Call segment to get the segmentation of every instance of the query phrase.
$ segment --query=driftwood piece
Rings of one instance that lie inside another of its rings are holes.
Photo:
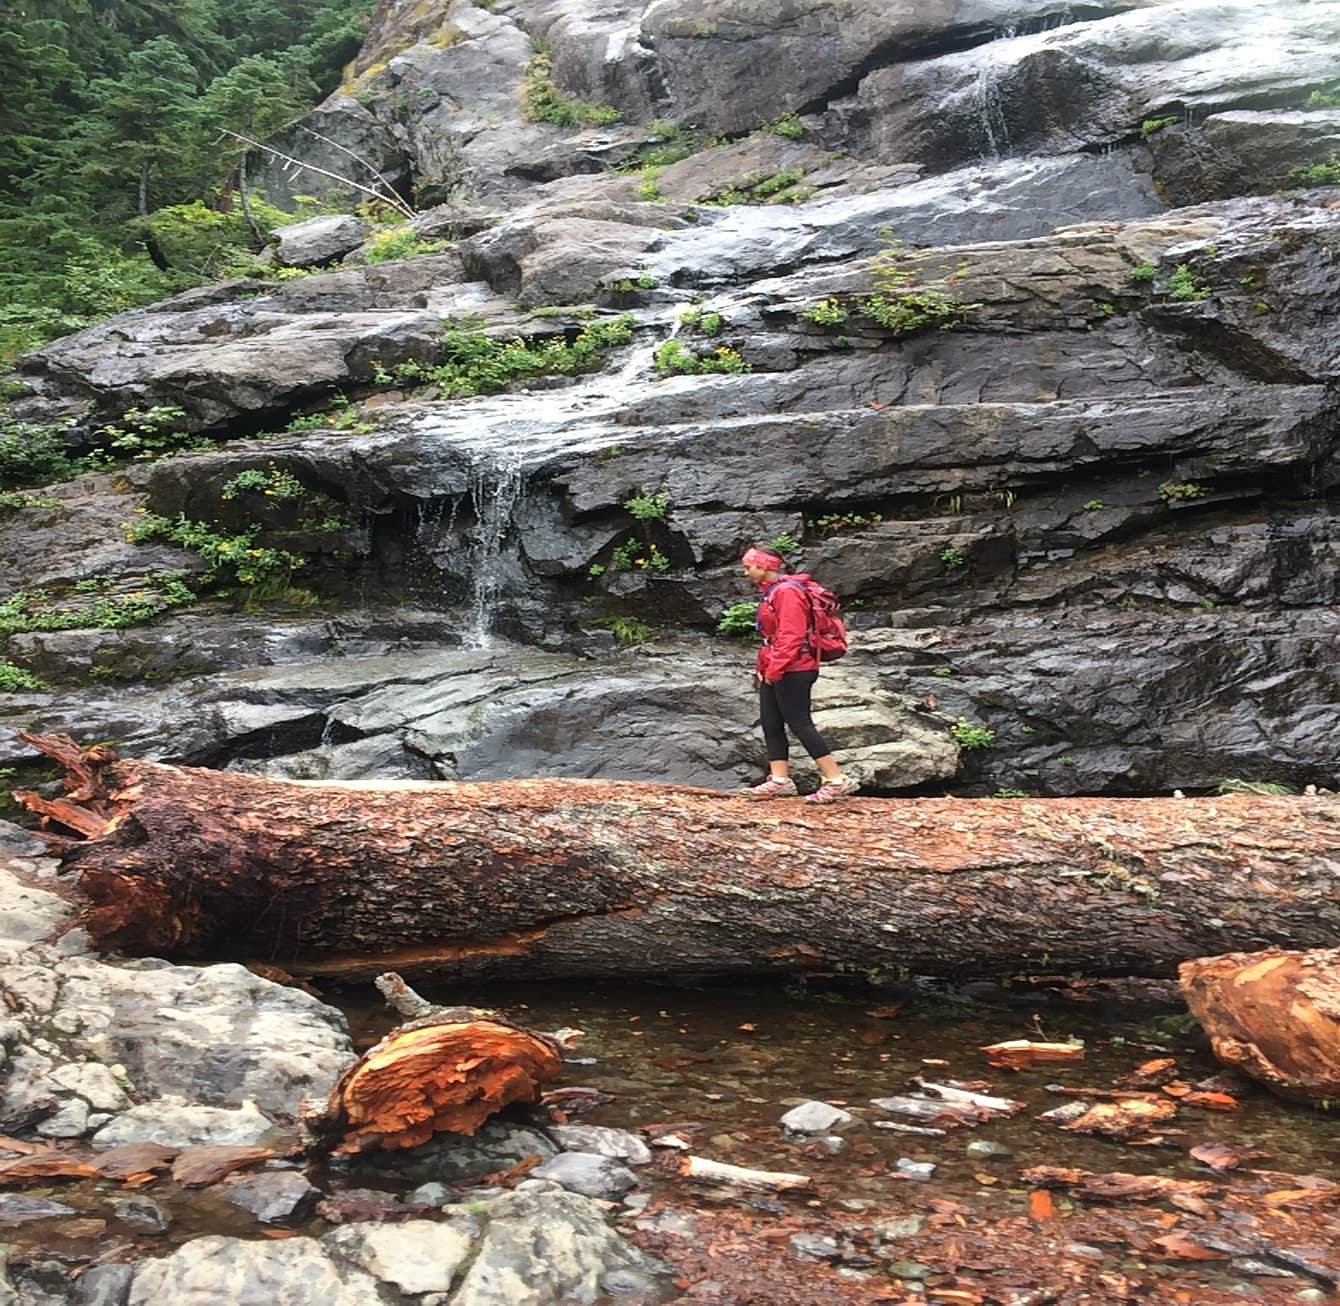
[[[1218,1060],[1291,1100],[1340,1104],[1340,947],[1300,952],[1274,950],[1205,957],[1182,964],[1179,977],[1188,1006],[1209,1037]],[[1339,899],[1333,878],[1329,892]]]
[[[696,1182],[717,1186],[726,1186],[766,1192],[779,1192],[809,1190],[813,1188],[813,1180],[808,1176],[799,1173],[761,1171],[718,1162],[692,1155],[686,1155],[678,1158],[677,1167],[681,1176]]]
[[[484,1121],[512,1102],[534,1104],[540,1100],[542,1088],[561,1074],[563,1043],[559,1036],[528,1031],[495,1012],[472,1008],[435,1006],[410,989],[399,975],[390,972],[378,978],[377,986],[397,1012],[410,1018],[362,1056],[340,1076],[324,1105],[303,1115],[313,1150],[351,1154],[376,1148],[391,1150],[414,1147],[440,1132],[472,1134]]]
[[[483,783],[307,783],[111,759],[105,751],[73,758],[90,837],[64,847],[64,861],[93,905],[86,922],[96,942],[141,954],[269,960],[300,974],[367,978],[386,968],[430,970],[458,979],[673,976],[879,968],[957,975],[1066,970],[1094,974],[1171,974],[1180,960],[1248,946],[1325,946],[1340,935],[1340,823],[1335,799],[1240,796],[1218,799],[862,800],[820,809],[797,802],[749,803],[734,795],[649,784],[548,780]],[[25,736],[35,746],[68,759],[69,740]],[[23,801],[74,831],[78,825],[28,795]]]
[[[1015,1039],[981,1047],[989,1063],[994,1067],[1015,1070],[1029,1069],[1039,1064],[1062,1062],[1076,1062],[1084,1060],[1084,1048],[1082,1044],[1039,1042],[1022,1039]]]

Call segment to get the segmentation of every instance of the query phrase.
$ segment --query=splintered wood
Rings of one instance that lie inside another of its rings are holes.
[[[1222,1062],[1286,1098],[1314,1102],[1340,1100],[1340,947],[1301,952],[1274,950],[1207,957],[1182,963],[1178,975],[1188,1006],[1209,1037],[1215,1056]]]
[[[485,1018],[424,1024],[394,1031],[345,1071],[333,1089],[324,1111],[306,1122],[337,1153],[352,1153],[375,1148],[400,1149],[416,1146],[440,1131],[472,1135],[485,1120],[512,1102],[538,1103],[543,1085],[557,1079],[562,1069],[561,1049],[555,1040],[517,1028],[499,1019]]]

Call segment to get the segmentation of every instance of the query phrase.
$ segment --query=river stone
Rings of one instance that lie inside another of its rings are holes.
[[[121,1114],[97,1131],[92,1140],[96,1147],[107,1147],[130,1143],[153,1142],[176,1147],[221,1146],[242,1146],[259,1144],[274,1127],[270,1120],[253,1107],[233,1109],[194,1105],[181,1098],[164,1097],[135,1106]]]
[[[445,1292],[449,1289],[458,1270],[470,1255],[473,1240],[450,1224],[427,1220],[411,1220],[398,1223],[346,1225],[324,1236],[323,1244],[343,1260],[356,1265],[405,1293]]]
[[[404,1203],[414,1205],[442,1206],[454,1200],[456,1194],[446,1185],[439,1182],[429,1182],[418,1187],[406,1194],[403,1199]]]
[[[637,1178],[628,1168],[609,1156],[590,1152],[569,1151],[552,1158],[531,1172],[533,1178],[553,1180],[568,1190],[588,1197],[615,1200],[637,1185]]]
[[[496,1121],[488,1121],[473,1135],[439,1135],[416,1147],[391,1154],[365,1154],[357,1158],[355,1166],[372,1170],[392,1170],[398,1178],[424,1183],[432,1181],[457,1183],[506,1170],[531,1156],[547,1159],[558,1153],[554,1143],[537,1130]]]
[[[836,1128],[845,1127],[856,1119],[851,1113],[821,1101],[808,1101],[791,1109],[782,1116],[779,1123],[785,1132],[802,1135],[827,1135]]]
[[[628,1243],[607,1224],[599,1207],[587,1198],[567,1191],[545,1194],[509,1194],[490,1204],[488,1225],[483,1241],[451,1300],[453,1306],[546,1306],[565,1301],[593,1304],[600,1296],[603,1276],[620,1269],[655,1276],[663,1267]]]
[[[79,1138],[87,1131],[89,1121],[89,1104],[80,1098],[75,1097],[67,1100],[60,1105],[57,1111],[36,1126],[37,1133],[46,1138]]]
[[[173,1222],[172,1214],[153,1199],[142,1194],[112,1199],[108,1207],[117,1219],[133,1224],[145,1226],[154,1232],[165,1232]]]
[[[595,1125],[553,1125],[547,1130],[565,1151],[593,1153],[622,1161],[629,1165],[649,1164],[652,1158],[648,1145],[635,1134],[625,1130]]]
[[[224,1199],[251,1212],[261,1223],[302,1220],[322,1194],[297,1170],[262,1172],[234,1182],[229,1182],[217,1190]]]
[[[367,235],[368,227],[362,220],[348,215],[338,214],[314,217],[303,222],[275,228],[270,235],[278,262],[286,266],[307,267],[331,262],[357,248]]]
[[[976,1158],[992,1159],[1005,1158],[1013,1155],[1012,1150],[1004,1145],[988,1140],[973,1140],[965,1145],[965,1153],[969,1156]]]
[[[52,1071],[47,1078],[51,1083],[79,1096],[95,1111],[115,1113],[128,1109],[131,1105],[130,1100],[108,1067],[98,1062],[83,1062],[64,1065]]]
[[[125,1306],[134,1270],[133,1266],[122,1264],[106,1264],[90,1266],[76,1281],[74,1306]]]
[[[15,1224],[76,1214],[75,1209],[54,1200],[20,1194],[5,1193],[0,1195],[0,1224]]]
[[[896,1171],[908,1178],[919,1181],[928,1181],[932,1178],[937,1167],[934,1163],[914,1161],[908,1158],[899,1158],[895,1164]]]
[[[217,1306],[225,1302],[232,1306],[369,1306],[380,1299],[376,1279],[354,1268],[337,1268],[316,1239],[299,1237],[276,1242],[252,1241],[213,1235],[191,1240],[167,1257],[137,1263],[126,1306]]]

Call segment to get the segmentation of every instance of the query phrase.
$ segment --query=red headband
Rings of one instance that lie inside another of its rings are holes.
[[[742,556],[742,564],[758,566],[768,570],[777,570],[784,565],[784,559],[780,554],[751,546]]]

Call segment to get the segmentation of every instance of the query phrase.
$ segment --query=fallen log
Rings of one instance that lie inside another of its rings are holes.
[[[1217,1059],[1288,1099],[1340,1106],[1340,947],[1302,952],[1276,950],[1203,957],[1180,966],[1180,981],[1188,1006],[1207,1034]]]
[[[440,1131],[472,1135],[481,1123],[511,1103],[537,1104],[544,1084],[557,1078],[562,1069],[563,1034],[578,1034],[578,1030],[541,1035],[519,1027],[497,1013],[473,1008],[434,1006],[410,989],[399,975],[389,973],[379,977],[376,985],[397,1012],[409,1018],[342,1073],[323,1106],[304,1111],[303,1120],[310,1152],[345,1154],[377,1149],[395,1150],[416,1146]]]
[[[1093,974],[1168,975],[1182,959],[1241,948],[1324,946],[1340,935],[1340,899],[1331,889],[1340,870],[1340,804],[1332,797],[1236,796],[1216,799],[860,800],[821,809],[798,802],[750,803],[732,794],[646,784],[576,781],[310,783],[120,760],[104,751],[78,755],[79,787],[58,811],[26,794],[20,800],[83,837],[61,839],[62,858],[92,906],[85,923],[98,944],[141,954],[264,960],[303,974],[367,978],[389,967],[470,979],[647,976],[851,970],[991,975],[1063,970]],[[46,753],[69,756],[70,740],[24,735]],[[70,803],[84,814],[66,821]]]

